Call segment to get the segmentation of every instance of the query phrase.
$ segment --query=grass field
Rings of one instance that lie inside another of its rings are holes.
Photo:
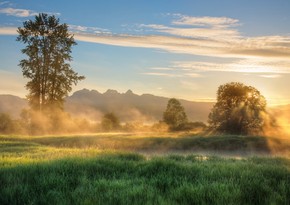
[[[289,204],[290,198],[290,162],[289,153],[290,145],[289,140],[273,138],[234,136],[215,136],[209,137],[169,134],[98,134],[99,135],[76,136],[0,136],[0,204],[158,204],[285,204]]]

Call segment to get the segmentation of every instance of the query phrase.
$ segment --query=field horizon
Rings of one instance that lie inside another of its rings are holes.
[[[179,132],[105,132],[101,133],[76,134],[42,135],[0,135],[0,141],[8,145],[12,150],[18,146],[24,144],[26,148],[30,146],[35,147],[63,148],[72,149],[89,149],[118,151],[135,152],[143,154],[150,153],[162,154],[173,153],[186,153],[223,155],[237,155],[246,156],[257,155],[290,157],[290,140],[288,136],[282,137],[235,135],[212,135],[199,133]]]

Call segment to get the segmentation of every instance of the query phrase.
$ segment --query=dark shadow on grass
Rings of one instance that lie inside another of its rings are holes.
[[[0,142],[0,154],[6,153],[15,153],[19,154],[32,151],[36,149],[40,145],[38,145],[34,143],[25,142],[21,141],[14,141],[7,143],[1,143],[1,140]]]
[[[290,148],[290,140],[284,140],[276,138],[269,138],[261,136],[242,136],[234,135],[212,136],[207,136],[185,135],[177,137],[165,136],[166,137],[142,136],[136,137],[132,134],[115,134],[113,135],[79,136],[49,136],[26,138],[20,138],[21,142],[38,144],[44,146],[63,148],[96,148],[102,150],[109,150],[132,151],[146,153],[163,153],[178,152],[194,153],[225,154],[244,155],[265,154],[267,155],[281,153],[281,154],[289,152]],[[1,139],[14,141],[16,139],[2,138]]]

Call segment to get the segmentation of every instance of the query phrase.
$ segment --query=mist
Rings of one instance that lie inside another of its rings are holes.
[[[262,115],[264,121],[263,134],[257,135],[234,136],[223,134],[209,134],[206,127],[194,127],[190,130],[179,132],[169,132],[169,128],[167,124],[149,115],[143,113],[135,107],[128,108],[124,111],[120,109],[120,113],[116,108],[112,111],[104,112],[103,110],[79,104],[74,111],[70,106],[70,112],[54,109],[53,112],[43,113],[26,109],[23,110],[18,118],[13,118],[8,115],[0,117],[0,126],[1,134],[32,135],[30,136],[52,135],[56,136],[49,140],[49,144],[55,144],[55,146],[72,146],[91,148],[120,150],[125,151],[136,151],[147,154],[160,153],[195,153],[242,156],[253,154],[261,154],[283,156],[289,156],[290,152],[290,110],[289,106],[270,108],[266,114]],[[109,121],[104,121],[104,116],[108,113],[112,113],[117,119],[118,126],[111,126]],[[58,144],[57,136],[73,136],[65,139],[69,140],[62,145]],[[72,145],[70,140],[74,140]],[[56,139],[55,143],[51,141]]]
[[[267,119],[267,120],[264,127],[264,132],[266,136],[273,136],[281,138],[290,138],[290,107],[288,106],[280,106],[276,107],[273,107],[269,109],[269,113],[271,117],[271,119]]]

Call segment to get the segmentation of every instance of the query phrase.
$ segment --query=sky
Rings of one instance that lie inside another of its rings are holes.
[[[25,97],[29,92],[24,88],[27,80],[23,78],[21,69],[18,65],[20,60],[27,57],[20,52],[25,45],[16,41],[17,34],[16,29],[23,26],[23,22],[33,18],[39,13],[46,13],[54,15],[60,19],[60,23],[67,23],[78,45],[72,48],[72,60],[71,65],[75,71],[87,77],[72,89],[74,91],[85,88],[104,92],[108,89],[114,89],[122,93],[130,89],[137,94],[149,93],[160,96],[172,97],[194,101],[215,101],[217,88],[223,84],[230,82],[240,82],[257,88],[266,98],[269,105],[290,104],[290,0],[165,0],[102,0],[98,1],[92,0],[77,1],[65,0],[60,1],[56,0],[44,1],[34,0],[0,1],[0,94],[11,94]]]

